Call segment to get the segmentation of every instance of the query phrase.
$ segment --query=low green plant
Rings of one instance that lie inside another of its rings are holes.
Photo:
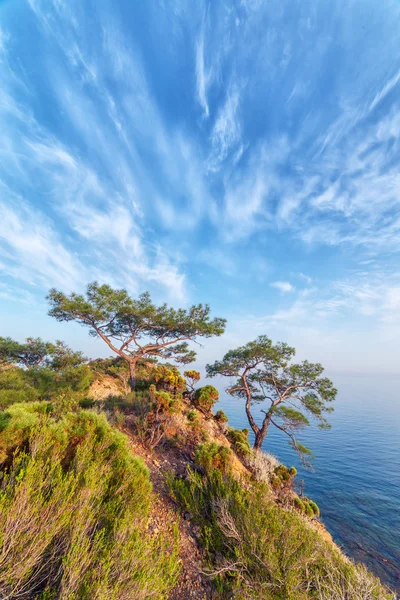
[[[197,411],[192,409],[189,409],[186,414],[186,416],[189,422],[193,424],[198,422],[199,420],[199,416]]]
[[[320,510],[318,506],[314,501],[307,498],[303,498],[303,500],[304,504],[308,506],[305,511],[308,517],[309,516],[319,516],[320,514]]]
[[[296,496],[293,499],[293,506],[302,513],[305,512],[305,506],[303,501],[300,497]]]
[[[228,422],[228,418],[224,411],[222,410],[218,410],[215,415],[214,418],[216,421],[222,424],[226,423]]]
[[[131,454],[125,436],[110,426],[103,415],[84,410],[66,414],[57,420],[51,416],[46,403],[11,406],[8,413],[1,413],[2,433],[0,500],[0,597],[51,600],[89,600],[166,598],[177,577],[177,532],[170,538],[150,536],[146,530],[152,490],[148,471],[143,462]]]
[[[233,448],[237,455],[245,459],[250,456],[252,451],[248,438],[248,429],[238,430],[240,429],[229,429],[227,436],[232,445]]]
[[[216,469],[225,473],[230,470],[232,461],[232,454],[230,449],[215,442],[210,442],[199,445],[195,456],[195,464],[199,466],[207,472]]]
[[[214,404],[218,401],[219,396],[219,392],[214,386],[210,385],[206,385],[196,390],[193,395],[193,402],[197,407],[205,412],[210,412]]]
[[[354,565],[332,544],[298,514],[280,507],[269,497],[267,484],[261,483],[239,482],[232,475],[213,469],[203,474],[191,471],[186,479],[167,478],[172,496],[181,508],[190,512],[192,521],[199,527],[199,541],[204,550],[207,563],[205,570],[214,578],[215,588],[214,598],[234,598],[240,600],[336,600],[340,598],[352,600],[382,600],[394,597],[376,579],[363,568]]]

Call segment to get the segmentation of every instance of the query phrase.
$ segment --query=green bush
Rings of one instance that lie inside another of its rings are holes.
[[[304,513],[307,517],[311,517],[310,518],[314,516],[314,512],[308,501],[304,501]]]
[[[210,385],[206,385],[196,390],[193,395],[193,401],[196,406],[205,412],[209,412],[217,401],[219,397],[219,392],[214,386]]]
[[[199,418],[199,416],[196,410],[191,409],[187,411],[186,416],[189,422],[193,424],[198,422]]]
[[[28,402],[38,400],[40,397],[40,391],[32,386],[32,382],[30,381],[26,371],[18,367],[12,367],[0,372],[0,410],[4,409],[12,404],[20,402]]]
[[[225,414],[223,410],[218,410],[215,415],[214,418],[217,422],[222,423],[226,423],[228,422],[228,418],[226,414]]]
[[[305,507],[304,503],[300,497],[296,496],[295,496],[293,500],[293,506],[298,510],[301,512],[305,512]]]
[[[199,445],[195,457],[195,463],[206,471],[210,471],[216,469],[223,472],[227,472],[230,470],[232,459],[232,454],[230,449],[215,442],[212,442]]]
[[[243,458],[248,458],[251,454],[251,449],[250,444],[248,440],[248,429],[241,430],[237,429],[229,429],[227,436],[232,445],[233,448],[237,455]]]
[[[318,516],[320,515],[320,511],[318,506],[314,501],[307,498],[304,498],[304,504],[309,506],[307,507],[305,513],[309,516]]]
[[[291,475],[290,471],[286,466],[281,464],[275,469],[275,473],[279,478],[282,482],[286,482],[290,480],[291,479]]]
[[[132,455],[124,436],[109,425],[104,416],[88,411],[67,414],[57,421],[49,413],[45,402],[28,405],[14,405],[5,413],[0,413],[2,450],[0,497],[0,597],[32,599],[89,600],[166,598],[177,578],[177,538],[151,537],[146,531],[149,507],[152,499],[152,491],[148,471],[143,462]],[[9,452],[12,448],[18,448],[11,460]]]
[[[84,397],[84,393],[89,387],[92,375],[88,365],[81,365],[73,367],[66,368],[61,371],[54,371],[49,368],[40,368],[25,370],[18,367],[12,367],[0,372],[0,411],[15,403],[28,402],[40,400],[52,400],[54,405],[60,404],[60,410],[64,408],[65,400],[68,396],[69,402],[73,397],[76,405]]]
[[[336,547],[326,540],[297,513],[280,508],[269,496],[267,484],[243,484],[231,476],[213,470],[204,475],[192,471],[185,480],[169,478],[169,484],[172,496],[182,509],[190,512],[192,521],[200,528],[199,540],[204,549],[207,562],[206,570],[214,576],[216,590],[212,598],[234,598],[240,600],[335,600],[339,598],[355,600],[381,600],[392,597],[373,576],[360,567],[356,567],[340,553]]]

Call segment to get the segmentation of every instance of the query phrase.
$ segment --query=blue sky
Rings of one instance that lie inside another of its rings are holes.
[[[129,289],[134,294],[149,289],[156,300],[182,305],[208,301],[215,313],[230,320],[225,337],[206,344],[199,361],[216,358],[224,351],[261,333],[296,345],[301,356],[323,362],[330,371],[399,372],[398,345],[400,330],[400,179],[399,162],[400,98],[399,1],[353,0],[329,2],[307,0],[199,2],[185,1],[151,1],[3,0],[0,4],[0,284],[1,334],[20,339],[29,335],[64,339],[94,356],[108,352],[77,327],[53,322],[46,314],[45,294],[50,287],[80,291],[93,279]]]

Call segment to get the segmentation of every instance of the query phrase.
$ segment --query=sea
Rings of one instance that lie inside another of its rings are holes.
[[[332,428],[328,430],[319,430],[315,425],[305,429],[298,436],[299,441],[311,449],[315,457],[312,463],[313,471],[304,469],[296,454],[288,444],[289,437],[272,427],[264,441],[263,450],[274,455],[283,463],[289,466],[293,465],[298,469],[297,481],[304,486],[304,493],[317,502],[321,511],[321,519],[337,543],[354,561],[363,563],[386,584],[400,594],[400,376],[350,375],[331,376],[338,391],[334,412],[329,417]],[[248,427],[243,402],[227,395],[223,390],[223,383],[218,382],[221,395],[216,409],[223,409],[229,418],[229,425],[238,428]],[[254,405],[254,414],[261,418],[260,410],[266,407]]]

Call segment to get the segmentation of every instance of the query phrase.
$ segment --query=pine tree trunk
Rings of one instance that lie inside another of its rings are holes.
[[[129,369],[130,375],[129,380],[129,384],[132,391],[135,390],[136,384],[136,363],[134,362],[129,362]]]
[[[266,414],[262,427],[257,431],[255,435],[255,439],[253,447],[253,449],[257,451],[261,451],[262,444],[267,434],[270,422],[270,416]]]
[[[254,450],[259,451],[261,450],[262,444],[265,437],[265,433],[263,436],[262,431],[260,431],[256,434],[253,448]]]

